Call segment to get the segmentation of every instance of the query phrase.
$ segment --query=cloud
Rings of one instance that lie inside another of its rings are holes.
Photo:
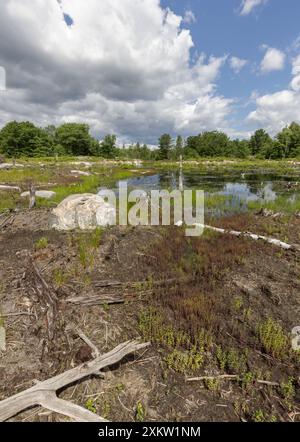
[[[243,59],[233,56],[229,59],[230,68],[231,67],[235,73],[239,73],[242,69],[242,68],[246,66],[248,62],[248,60]]]
[[[275,48],[268,48],[260,66],[262,74],[263,73],[268,73],[274,71],[283,70],[285,66],[286,55],[281,51]]]
[[[256,98],[256,110],[249,114],[247,120],[252,123],[258,124],[265,127],[273,136],[277,133],[286,125],[294,121],[300,122],[300,55],[293,60],[292,75],[292,79],[288,88],[285,89],[272,94],[263,95]]]
[[[232,100],[217,93],[216,83],[225,61],[224,57],[208,57],[202,54],[195,63],[191,63],[190,52],[193,46],[193,41],[189,30],[180,28],[184,18],[177,15],[169,9],[162,9],[159,0],[107,0],[103,3],[96,0],[47,0],[47,7],[41,0],[2,0],[0,22],[0,51],[7,74],[7,91],[0,95],[1,105],[0,126],[12,119],[31,120],[40,125],[57,124],[66,121],[85,121],[91,126],[93,134],[100,138],[107,133],[114,132],[123,140],[133,141],[139,139],[153,144],[162,132],[189,134],[206,129],[214,129],[227,126],[226,120],[231,111]]]
[[[267,0],[243,0],[241,5],[240,8],[240,15],[245,16],[250,14],[256,7],[266,4],[269,1]]]
[[[183,21],[183,23],[188,24],[192,24],[196,22],[196,17],[192,10],[186,10],[184,14]]]

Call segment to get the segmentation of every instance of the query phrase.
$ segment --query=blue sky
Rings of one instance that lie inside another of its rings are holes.
[[[300,122],[300,0],[67,0],[1,0],[0,31],[0,66],[6,70],[7,90],[0,95],[0,127],[11,120],[30,120],[41,126],[71,122],[84,122],[90,125],[92,134],[101,140],[107,133],[117,134],[120,143],[143,142],[154,145],[162,132],[186,137],[207,130],[222,130],[233,138],[249,137],[254,130],[263,127],[273,136],[286,125],[294,121]]]
[[[191,31],[195,47],[193,51],[201,52],[217,56],[232,55],[248,61],[246,65],[237,76],[226,63],[218,80],[218,91],[225,96],[235,97],[239,100],[235,107],[236,114],[234,116],[236,127],[242,129],[246,127],[244,120],[250,111],[255,109],[255,103],[249,103],[251,95],[254,91],[259,95],[273,94],[286,88],[291,80],[291,64],[294,57],[299,52],[299,48],[294,47],[296,42],[300,35],[300,0],[271,0],[263,2],[255,7],[246,15],[241,15],[242,0],[162,0],[162,6],[170,8],[178,14],[184,16],[186,11],[192,11],[195,19],[186,25]],[[278,49],[286,54],[286,62],[283,69],[262,74],[260,70],[260,65],[265,53],[264,45]]]

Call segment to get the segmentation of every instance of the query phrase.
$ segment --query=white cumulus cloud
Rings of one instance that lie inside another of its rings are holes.
[[[190,53],[193,43],[190,31],[181,27],[184,18],[167,9],[162,8],[159,0],[59,0],[50,0],[46,2],[39,0],[2,0],[0,20],[0,47],[1,61],[7,72],[7,91],[0,95],[1,108],[0,127],[12,119],[31,120],[40,125],[57,124],[66,121],[84,121],[91,125],[93,134],[101,138],[105,133],[114,132],[124,141],[138,140],[153,143],[162,132],[181,133],[185,135],[204,130],[226,127],[226,120],[231,111],[232,100],[217,93],[216,83],[225,60],[224,56],[216,57],[201,55],[196,63],[191,64]],[[68,27],[62,14],[67,14],[70,18]],[[192,20],[194,16],[190,14],[185,16]]]
[[[261,63],[261,72],[264,73],[270,73],[268,72],[283,70],[285,65],[286,56],[283,52],[278,49],[269,47],[271,48],[267,48],[265,55]]]
[[[247,65],[248,61],[249,60],[239,58],[239,57],[232,56],[229,60],[230,67],[232,68],[235,73],[238,73]]]
[[[240,15],[244,16],[248,15],[257,7],[261,5],[266,4],[268,0],[243,0],[240,9]]]
[[[300,55],[293,60],[292,75],[293,77],[288,88],[285,89],[272,94],[263,95],[256,98],[256,110],[252,112],[248,115],[248,121],[265,127],[273,135],[277,133],[286,125],[294,121],[300,123]]]
[[[183,23],[187,24],[191,24],[196,22],[196,17],[192,10],[186,10],[184,14],[183,21]]]

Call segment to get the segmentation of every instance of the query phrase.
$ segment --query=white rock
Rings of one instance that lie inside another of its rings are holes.
[[[78,195],[71,195],[60,203],[52,212],[51,227],[57,230],[71,230],[75,229],[88,230],[96,228],[98,226],[116,225],[116,208],[110,204],[104,201],[104,199],[98,195],[90,194],[80,194]]]
[[[71,172],[70,173],[74,175],[86,176],[90,176],[93,175],[89,172],[82,171],[76,170],[71,170]]]
[[[11,191],[16,191],[20,192],[20,187],[16,186],[2,185],[0,185],[0,192],[1,190],[6,191],[8,191],[13,190]]]
[[[41,190],[37,190],[36,193],[36,197],[47,199],[49,199],[53,198],[56,194],[57,193],[53,191]],[[30,193],[31,192],[27,191],[21,194],[21,197],[29,197]]]
[[[21,164],[17,164],[13,165],[12,163],[3,163],[1,164],[0,165],[0,169],[11,169],[15,167],[18,168],[16,167],[22,168],[25,166]]]
[[[8,163],[3,163],[1,164],[0,165],[0,169],[10,169],[14,166],[12,164]]]
[[[86,167],[90,167],[95,163],[83,161],[74,161],[76,162],[71,162],[70,164],[82,166]]]

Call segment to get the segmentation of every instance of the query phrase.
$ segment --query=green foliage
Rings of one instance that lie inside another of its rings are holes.
[[[246,372],[247,364],[247,359],[246,354],[241,354],[233,348],[223,350],[221,346],[218,346],[216,350],[216,356],[219,366],[222,371],[227,371],[238,374],[243,374]]]
[[[216,378],[214,379],[210,378],[206,378],[204,382],[205,387],[210,391],[215,392],[219,390],[220,386],[220,381]]]
[[[146,414],[143,405],[139,400],[136,407],[136,412],[135,417],[137,422],[143,422],[145,420]]]
[[[164,358],[167,364],[168,368],[172,369],[177,372],[183,374],[196,371],[201,367],[204,361],[204,353],[202,349],[198,350],[197,346],[193,346],[190,350],[186,351],[180,351],[175,349]]]
[[[277,421],[277,420],[276,416],[272,415],[269,415],[260,409],[257,409],[253,414],[252,418],[254,422],[258,423],[273,422],[273,423]]]
[[[10,157],[17,158],[24,156],[48,156],[52,155],[53,149],[52,141],[45,131],[36,127],[31,122],[18,122],[14,121],[7,124],[0,132],[0,152]]]
[[[267,320],[261,323],[258,327],[258,334],[259,340],[265,351],[272,356],[278,358],[282,358],[287,351],[288,342],[288,338],[285,334],[280,324],[276,323],[272,318],[268,318]]]
[[[287,382],[283,382],[280,387],[281,393],[283,397],[288,408],[291,408],[291,403],[293,400],[295,396],[296,392],[294,382],[294,378],[289,378]]]
[[[68,155],[73,155],[77,156],[82,155],[88,155],[91,153],[92,145],[93,140],[89,133],[89,126],[85,124],[71,123],[67,123],[62,125],[56,129],[55,136],[56,144],[60,146]]]
[[[249,145],[252,155],[257,155],[261,153],[264,150],[272,143],[272,139],[264,129],[258,129],[251,138]]]
[[[97,410],[93,399],[91,398],[87,400],[85,406],[86,409],[95,414],[97,413]]]
[[[165,160],[170,159],[171,157],[171,152],[173,148],[172,139],[170,135],[168,134],[164,134],[160,137],[159,142],[159,155],[160,159]]]
[[[39,239],[35,244],[35,249],[38,250],[44,249],[47,248],[48,244],[49,243],[47,238],[45,237],[43,237]]]
[[[99,154],[105,158],[114,158],[116,155],[116,136],[114,135],[107,135],[101,143],[100,142],[99,149]]]
[[[152,150],[145,144],[141,146],[140,142],[121,148],[116,147],[116,136],[112,134],[105,136],[101,143],[89,134],[89,125],[82,123],[66,123],[57,128],[52,125],[45,128],[39,128],[30,122],[20,122],[12,121],[0,130],[0,152],[10,157],[18,158],[22,156],[27,157],[57,156],[72,155],[76,156],[83,155],[99,156],[110,159],[117,158],[122,158],[148,160],[178,160],[181,154],[185,159],[207,157],[221,157],[226,158],[231,157],[244,159],[252,156],[263,159],[277,159],[295,157],[300,156],[300,125],[294,122],[281,130],[273,140],[264,129],[257,130],[252,136],[250,141],[237,139],[231,140],[225,133],[218,131],[206,131],[196,136],[189,136],[186,141],[179,134],[174,147],[171,135],[163,134],[159,139],[158,149]]]

